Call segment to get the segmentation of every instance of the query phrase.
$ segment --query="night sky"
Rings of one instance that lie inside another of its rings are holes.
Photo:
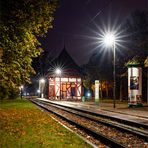
[[[123,24],[128,17],[129,17],[131,12],[138,9],[139,10],[147,10],[148,8],[148,0],[61,0],[61,1],[54,15],[53,29],[49,30],[48,34],[47,34],[46,38],[42,38],[41,41],[43,49],[48,50],[50,51],[51,55],[56,56],[58,55],[65,45],[66,48],[69,53],[73,58],[77,64],[81,65],[86,63],[94,51],[99,50],[98,46],[94,37],[97,37],[97,33],[99,33],[100,28],[102,29],[107,27],[110,26],[114,26],[116,29],[116,26]]]

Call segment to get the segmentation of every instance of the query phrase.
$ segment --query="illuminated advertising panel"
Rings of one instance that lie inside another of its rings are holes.
[[[95,80],[95,102],[99,102],[99,80]]]

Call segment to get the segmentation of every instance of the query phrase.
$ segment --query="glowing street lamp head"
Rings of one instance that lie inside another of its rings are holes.
[[[38,88],[37,93],[40,93],[40,90]]]
[[[41,84],[42,83],[45,83],[45,79],[41,78],[43,79],[40,79]]]
[[[22,85],[18,88],[21,90],[23,90],[24,86]]]
[[[115,41],[115,37],[113,33],[107,33],[104,37],[103,41],[105,45],[110,46],[114,45]]]
[[[61,71],[58,67],[55,72],[57,75],[61,75]]]

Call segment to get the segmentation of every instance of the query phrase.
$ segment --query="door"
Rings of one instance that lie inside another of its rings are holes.
[[[76,93],[75,87],[71,87],[71,95],[72,97],[75,96],[75,91]]]
[[[54,94],[55,90],[54,85],[49,85],[49,97],[54,97],[54,96],[55,92]]]

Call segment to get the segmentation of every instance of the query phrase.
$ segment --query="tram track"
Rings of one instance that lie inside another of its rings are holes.
[[[57,108],[59,108],[73,114],[78,115],[87,119],[93,121],[104,124],[104,125],[109,126],[116,128],[117,128],[122,131],[124,132],[125,131],[130,133],[133,134],[137,135],[137,136],[145,139],[145,141],[148,141],[148,132],[145,132],[145,129],[133,128],[135,127],[131,126],[133,127],[126,125],[113,121],[109,120],[109,121],[98,117],[96,116],[91,115],[87,113],[85,113],[78,111],[72,109],[66,108],[62,106],[54,104],[52,104],[52,106],[53,106]],[[51,105],[51,104],[49,102],[49,105]]]
[[[71,109],[82,112],[87,113],[94,116],[101,117],[109,119],[113,121],[117,121],[118,122],[126,125],[130,125],[130,126],[144,129],[148,129],[148,125],[142,123],[131,121],[125,119],[121,119],[121,118],[115,116],[111,116],[107,114],[103,114],[98,112],[96,113],[97,112],[93,112],[89,110],[83,108],[79,108],[73,107],[74,105],[73,106],[69,106],[57,103],[52,101],[41,100],[39,101],[46,102],[47,102],[51,104],[56,104],[56,105]],[[132,117],[136,117],[135,115]],[[133,115],[128,115],[131,116]],[[109,112],[108,110],[107,112]]]
[[[132,129],[128,129],[125,127],[121,127],[121,125],[116,125],[112,123],[101,121],[95,116],[90,115],[83,112],[72,110],[72,109],[57,105],[57,104],[46,102],[34,100],[33,102],[46,110],[52,112],[58,116],[59,116],[65,120],[66,120],[72,124],[74,124],[78,127],[82,129],[93,136],[93,137],[101,139],[103,142],[111,147],[130,147],[131,144],[123,142],[120,141],[118,137],[114,136],[114,138],[111,137],[113,136],[108,137],[100,132],[97,131],[100,131],[96,128],[101,128],[101,126],[106,129],[113,130],[115,133],[114,128],[115,128],[123,132],[127,132],[135,135],[142,138],[143,140],[138,143],[142,143],[143,147],[145,148],[145,142],[143,141],[147,141],[147,137],[146,133],[139,132]],[[131,135],[125,134],[127,137],[128,139],[128,135],[131,140],[132,140]],[[72,115],[73,113],[71,120],[69,117],[71,113]],[[88,125],[83,124],[84,121],[84,123],[89,122]],[[59,110],[64,110],[64,112],[62,111],[56,111]],[[88,126],[89,124],[94,125],[92,126]],[[75,116],[79,116],[80,117],[73,117]],[[68,113],[69,115],[64,115]],[[104,125],[107,127],[103,127]],[[126,141],[125,139],[122,141]],[[81,119],[82,121],[82,122],[80,121]],[[101,124],[103,125],[99,125],[100,124]],[[110,127],[112,128],[107,128]],[[119,140],[120,142],[117,141]],[[75,120],[73,119],[75,118]],[[54,109],[55,108],[57,109]],[[118,133],[117,134],[118,136]]]

